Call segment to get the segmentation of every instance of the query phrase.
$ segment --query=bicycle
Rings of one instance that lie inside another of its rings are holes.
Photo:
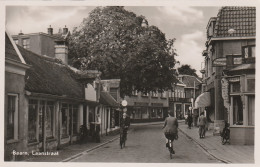
[[[125,147],[127,136],[127,127],[123,128],[121,128],[120,131],[120,148],[123,149],[121,148]]]
[[[173,151],[172,140],[168,139],[168,144],[167,142],[168,146],[168,148],[170,155],[171,160],[173,158],[173,154],[175,154],[174,149]]]
[[[226,121],[225,123],[225,127],[224,127],[222,132],[220,133],[221,135],[221,140],[223,145],[225,145],[227,143],[231,144],[230,143],[229,139],[230,141],[230,132],[229,125]]]

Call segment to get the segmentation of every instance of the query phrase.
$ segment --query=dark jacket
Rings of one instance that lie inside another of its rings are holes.
[[[206,117],[203,115],[202,114],[199,118],[199,126],[201,126],[206,125],[207,121]]]
[[[178,123],[177,118],[173,117],[167,117],[165,120],[164,129],[164,133],[169,133],[173,134],[174,133],[178,133],[177,127],[178,129]]]

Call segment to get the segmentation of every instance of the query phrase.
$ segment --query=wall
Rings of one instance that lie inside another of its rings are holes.
[[[55,43],[54,41],[58,39],[56,39],[48,36],[42,35],[40,36],[41,50],[41,55],[46,55],[50,57],[55,57]]]
[[[255,131],[254,127],[230,127],[230,143],[233,145],[254,145],[254,135]]]
[[[10,93],[18,94],[18,140],[10,143],[5,140],[5,145],[4,143],[5,151],[4,149],[5,155],[5,160],[18,160],[23,158],[23,156],[20,156],[14,157],[10,154],[12,150],[19,151],[27,151],[27,137],[26,139],[27,133],[27,120],[28,122],[27,113],[27,104],[25,100],[24,93],[24,87],[25,83],[24,80],[24,76],[22,75],[6,72],[5,73],[5,119],[6,121],[7,117],[7,94]],[[6,129],[7,129],[7,125],[5,121],[5,129]],[[6,137],[6,132],[7,131],[5,130],[5,135]]]

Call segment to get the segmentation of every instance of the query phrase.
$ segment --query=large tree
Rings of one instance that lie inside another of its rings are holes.
[[[83,70],[90,69],[95,69],[101,71],[103,79],[121,79],[120,87],[121,91],[121,96],[130,95],[133,89],[138,91],[145,92],[153,91],[157,90],[161,91],[171,89],[172,83],[176,83],[176,79],[174,75],[175,56],[176,54],[173,45],[175,39],[166,40],[165,35],[156,26],[148,26],[148,23],[143,16],[137,16],[132,12],[125,10],[124,7],[97,7],[90,13],[88,17],[84,19],[80,26],[74,29],[70,38],[69,45],[69,56],[71,64],[75,67]]]
[[[190,65],[186,64],[184,65],[183,65],[179,68],[178,69],[179,74],[183,74],[190,75],[197,77],[199,76],[196,74],[196,70],[191,67]]]

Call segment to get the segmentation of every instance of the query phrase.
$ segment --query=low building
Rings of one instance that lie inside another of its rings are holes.
[[[128,102],[127,107],[127,111],[130,116],[131,120],[131,122],[143,122],[160,121],[164,120],[164,118],[168,116],[168,110],[169,106],[168,97],[168,93],[169,92],[165,91],[161,93],[158,93],[158,91],[145,94],[144,94],[140,92],[134,91],[132,95],[133,96],[126,96],[125,99]]]

